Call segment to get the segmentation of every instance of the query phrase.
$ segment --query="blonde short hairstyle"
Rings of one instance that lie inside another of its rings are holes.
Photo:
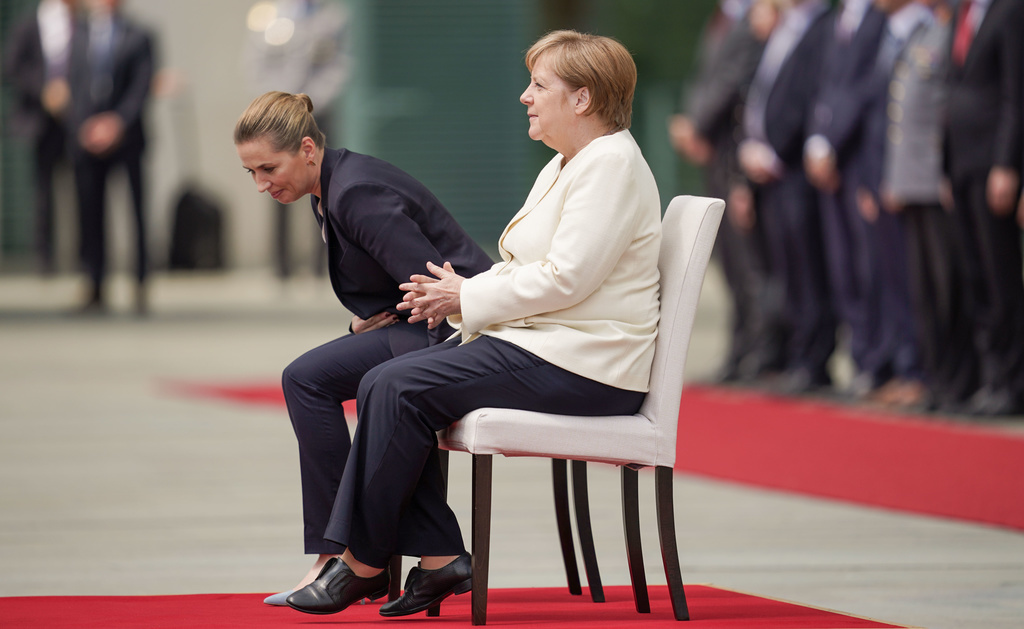
[[[325,136],[319,128],[312,114],[314,105],[307,94],[292,94],[273,90],[258,97],[250,104],[237,121],[234,132],[234,141],[236,145],[263,139],[267,139],[275,151],[298,152],[303,138],[310,137],[319,149],[325,147]]]
[[[637,79],[636,66],[630,53],[620,42],[608,37],[580,33],[572,30],[556,30],[548,33],[531,46],[525,57],[526,66],[531,72],[542,55],[547,58],[554,73],[573,89],[588,87],[591,93],[591,104],[586,115],[597,115],[617,129],[628,129],[631,124],[632,103]]]

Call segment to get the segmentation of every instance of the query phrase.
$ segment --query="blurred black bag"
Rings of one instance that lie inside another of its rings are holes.
[[[224,245],[224,211],[216,200],[192,186],[186,188],[175,205],[168,267],[172,270],[204,270],[223,269],[225,264]]]

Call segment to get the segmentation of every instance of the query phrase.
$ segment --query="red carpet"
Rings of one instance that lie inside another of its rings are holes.
[[[377,614],[378,604],[356,605],[336,615],[321,616],[305,615],[286,608],[270,607],[261,603],[265,594],[208,594],[202,595],[130,597],[26,597],[0,598],[0,625],[6,629],[40,628],[51,629],[179,629],[184,626],[205,629],[330,626],[429,627],[433,629],[470,627],[470,595],[448,598],[439,618],[427,618],[424,613],[402,619],[384,619]],[[563,589],[500,589],[489,592],[488,626],[518,627],[541,626],[576,629],[596,627],[668,627],[691,629],[839,629],[904,627],[706,586],[686,586],[692,620],[684,625],[674,622],[666,586],[651,586],[651,614],[636,614],[628,586],[605,587],[607,603],[593,604],[587,596],[571,596]]]
[[[1024,437],[932,417],[926,418],[869,411],[819,402],[775,397],[752,392],[692,386],[684,390],[681,407],[676,470],[696,474],[886,508],[1024,529],[1024,441]],[[175,393],[212,397],[244,403],[284,405],[279,384],[251,385],[176,384],[169,387]],[[354,419],[354,404],[345,406],[350,419]]]
[[[244,404],[285,406],[285,401],[280,385],[263,383],[226,385],[176,382],[163,385],[167,391],[177,394],[225,400]],[[355,401],[351,400],[343,404],[346,414],[346,418],[350,421],[355,421]]]
[[[1024,437],[936,418],[910,417],[745,392],[697,387],[684,390],[681,407],[676,470],[887,508],[1024,529]]]

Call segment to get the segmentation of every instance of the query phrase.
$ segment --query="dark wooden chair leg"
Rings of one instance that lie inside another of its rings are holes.
[[[449,467],[449,451],[438,449],[438,455],[441,471],[444,481],[445,497],[447,497]],[[439,604],[427,609],[427,617],[436,617],[440,616],[441,605]]]
[[[572,461],[572,474],[574,502],[578,532],[587,580],[593,602],[606,602],[599,572],[590,517],[586,467],[586,461]]]
[[[582,591],[572,535],[569,511],[568,484],[568,471],[566,459],[552,459],[552,477],[554,497],[556,521],[563,560],[565,568],[568,588],[571,595],[581,595]]]
[[[472,468],[472,595],[472,626],[486,625],[487,609],[488,581],[491,514],[492,455],[480,455],[474,454]]]
[[[640,530],[638,484],[638,471],[622,466],[621,480],[622,492],[623,526],[627,553],[627,557],[634,598],[635,607],[638,613],[647,613],[651,611],[644,568]]]
[[[660,545],[675,619],[681,621],[690,619],[685,596],[679,560],[675,531],[672,469],[666,466],[658,466],[655,470],[655,493]]]
[[[403,560],[401,555],[393,555],[389,563],[389,568],[391,576],[391,580],[389,586],[388,601],[390,602],[399,599],[401,587],[402,563]]]

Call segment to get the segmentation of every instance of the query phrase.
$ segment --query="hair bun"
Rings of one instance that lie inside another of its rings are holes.
[[[296,96],[299,100],[303,102],[308,112],[313,112],[314,108],[311,98],[307,94],[303,93],[296,94]]]

